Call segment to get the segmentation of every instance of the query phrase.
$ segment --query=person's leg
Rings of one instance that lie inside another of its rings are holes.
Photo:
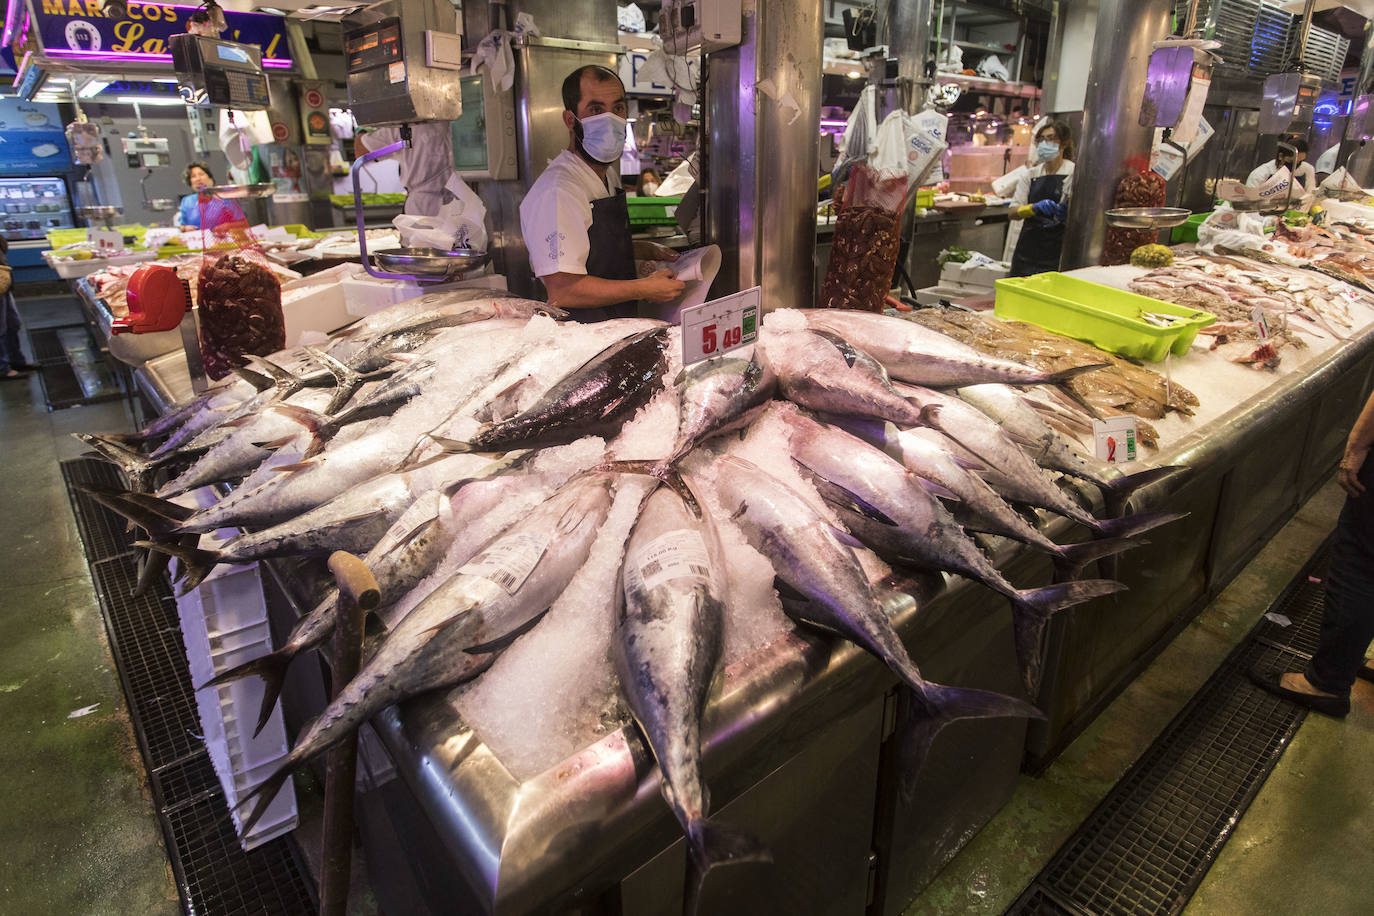
[[[1361,497],[1348,497],[1341,513],[1332,546],[1330,568],[1327,575],[1325,603],[1319,646],[1305,672],[1307,682],[1317,690],[1339,696],[1347,696],[1374,635],[1374,489],[1368,489]],[[1358,476],[1366,488],[1374,488],[1374,460],[1366,460]]]
[[[0,378],[18,377],[19,373],[13,364],[23,364],[24,360],[19,341],[19,317],[11,295],[0,296]]]

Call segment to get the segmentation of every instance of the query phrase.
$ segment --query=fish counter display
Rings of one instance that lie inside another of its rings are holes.
[[[1148,461],[1133,475],[1093,458],[1082,430],[1108,389],[1181,415],[1212,397],[1097,352],[1074,364],[1012,359],[968,333],[970,315],[899,318],[840,311],[770,312],[755,348],[682,368],[679,329],[637,318],[577,326],[544,305],[473,290],[426,295],[379,312],[314,346],[251,359],[232,381],[168,411],[136,435],[83,435],[92,448],[124,469],[130,489],[91,494],[142,528],[148,577],[174,556],[181,589],[193,588],[215,565],[351,551],[363,556],[383,592],[363,670],[298,735],[289,759],[240,804],[250,823],[296,767],[372,718],[394,752],[422,768],[406,777],[418,795],[453,797],[460,769],[476,767],[526,801],[507,814],[495,859],[475,852],[459,865],[486,908],[502,912],[551,907],[599,892],[662,847],[625,849],[671,811],[687,847],[682,894],[691,901],[716,864],[758,870],[773,852],[751,825],[713,816],[712,779],[787,721],[837,722],[898,684],[903,692],[891,747],[902,795],[915,794],[923,763],[949,724],[966,720],[1015,723],[1038,716],[1046,629],[1066,609],[1121,592],[1123,584],[1084,572],[1096,561],[1128,555],[1183,516],[1164,507],[1107,518],[1103,503],[1128,504],[1133,490],[1167,488],[1189,470]],[[927,679],[913,661],[910,642],[925,608],[948,605],[951,593],[970,606],[997,600],[1013,676],[992,689]],[[320,585],[318,599],[276,650],[215,679],[260,678],[267,686],[258,727],[268,718],[292,661],[327,638],[338,595]],[[792,702],[758,706],[782,678],[791,684]],[[848,687],[815,693],[827,670],[844,672]],[[1042,556],[1022,582],[1005,558]],[[1225,361],[1202,346],[1178,363]],[[741,789],[738,774],[723,778],[726,802]],[[446,749],[428,749],[428,732],[447,734]],[[1233,409],[1246,395],[1218,397],[1218,410]],[[439,827],[456,858],[461,840]]]

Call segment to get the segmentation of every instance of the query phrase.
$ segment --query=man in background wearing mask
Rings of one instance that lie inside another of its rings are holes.
[[[1316,174],[1312,165],[1306,161],[1309,146],[1304,138],[1288,138],[1287,142],[1297,150],[1296,166],[1293,153],[1280,146],[1274,159],[1261,164],[1250,173],[1246,181],[1247,185],[1257,187],[1267,181],[1282,167],[1288,168],[1294,180],[1293,197],[1298,198],[1306,194],[1315,193],[1317,186]]]
[[[451,133],[451,123],[446,121],[419,122],[412,126],[412,146],[398,152],[400,180],[407,196],[403,213],[414,216],[437,216],[442,205],[444,188],[454,169]],[[374,130],[361,130],[355,136],[355,151],[358,155],[377,150],[397,142],[402,138],[398,127],[385,127]]]
[[[685,285],[669,270],[661,270],[639,280],[634,259],[674,260],[677,255],[662,246],[632,240],[624,192],[619,183],[619,163],[626,136],[627,104],[623,85],[613,70],[590,64],[572,72],[563,82],[564,122],[570,133],[570,145],[549,163],[520,204],[521,227],[534,273],[545,283],[550,304],[572,310],[572,316],[585,322],[638,315],[637,301],[668,302],[681,293]]]
[[[1059,269],[1067,214],[1069,185],[1074,169],[1070,128],[1061,120],[1050,120],[1036,132],[1033,153],[1036,163],[1020,180],[1013,196],[1012,218],[1026,220],[1011,260],[1010,276],[1019,277]]]

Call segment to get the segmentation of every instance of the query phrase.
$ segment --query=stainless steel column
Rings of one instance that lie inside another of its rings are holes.
[[[931,49],[932,0],[889,0],[887,15],[887,40],[890,55],[898,60],[898,78],[907,111],[914,114],[918,110],[923,94],[914,91],[914,87],[925,80],[925,64],[934,58]]]
[[[761,284],[765,309],[813,305],[815,238],[815,218],[823,22],[821,0],[802,0],[787,4],[746,2],[742,45],[710,55],[706,102],[708,138],[706,187],[708,240],[721,246],[723,258],[713,293],[724,294]],[[790,93],[799,112],[757,89],[766,80],[771,81],[780,100]]]
[[[1112,206],[1117,183],[1126,172],[1127,161],[1135,157],[1148,160],[1153,131],[1137,124],[1152,44],[1168,35],[1173,3],[1168,0],[1103,0],[1099,11],[1085,103],[1082,136],[1076,144],[1078,152],[1061,267],[1067,269],[1098,264],[1105,232],[1104,211]]]

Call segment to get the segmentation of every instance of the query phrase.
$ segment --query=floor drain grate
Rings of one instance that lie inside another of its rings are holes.
[[[133,597],[139,563],[120,522],[111,522],[106,511],[73,488],[83,483],[117,484],[108,465],[88,458],[61,463],[90,567],[135,733],[149,773],[149,782],[184,911],[209,916],[237,916],[241,914],[314,914],[317,910],[314,888],[292,838],[277,838],[247,853],[241,849],[203,740],[174,601],[164,578],[159,578],[145,596]],[[119,540],[122,535],[125,552],[100,559],[94,558]]]
[[[74,324],[28,329],[30,348],[35,363],[41,365],[67,363],[67,356],[62,337],[62,331],[84,330],[84,325]]]
[[[125,396],[123,385],[109,364],[91,344],[89,334],[83,324],[34,329],[29,333],[30,345],[39,368],[39,376],[49,411],[119,399]]]
[[[1263,618],[1069,839],[1008,911],[1007,916],[1105,914],[1177,914],[1194,892],[1306,716],[1303,709],[1258,689],[1245,677],[1248,669],[1293,670],[1300,666],[1301,654],[1264,636],[1275,630],[1295,644],[1320,620],[1323,583],[1312,571],[1323,568],[1325,550],[1314,558],[1270,608],[1294,621],[1286,628]]]

